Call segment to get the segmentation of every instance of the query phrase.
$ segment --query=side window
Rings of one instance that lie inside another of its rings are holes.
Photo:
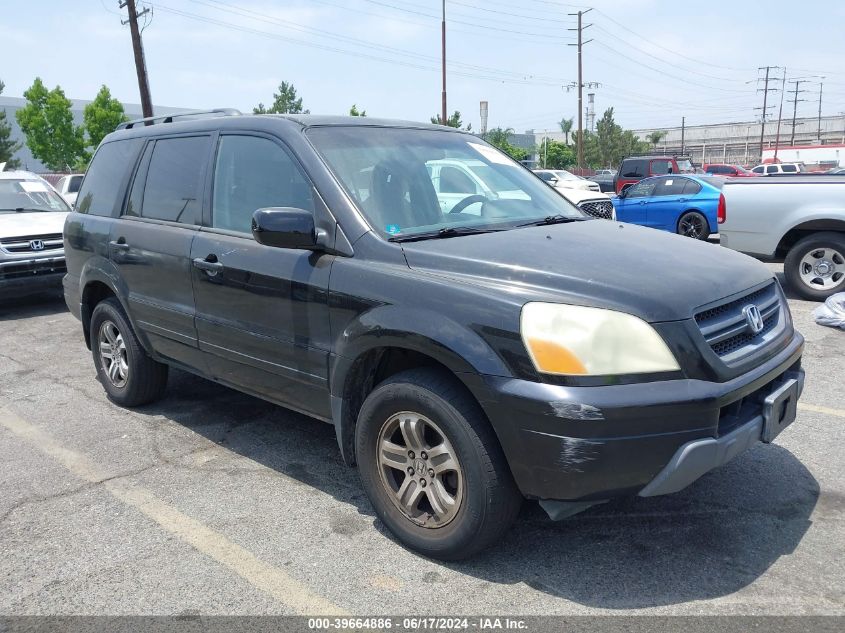
[[[247,233],[251,232],[252,216],[257,209],[267,207],[291,207],[314,211],[314,204],[311,185],[290,155],[278,144],[266,138],[249,136],[226,135],[221,137],[215,165],[212,210],[212,227]]]
[[[762,174],[764,173],[764,168],[761,166],[757,166],[751,170],[753,173]]]
[[[685,178],[671,177],[669,178],[661,178],[655,188],[654,196],[674,196],[681,195],[684,191],[687,180]]]
[[[143,143],[142,139],[129,139],[103,144],[96,152],[79,191],[76,207],[77,212],[100,216],[113,216],[123,201],[126,180]]]
[[[646,177],[647,161],[643,160],[627,160],[623,162],[620,172],[623,178],[642,177]]]
[[[778,173],[778,167],[774,165],[770,165],[766,167],[766,173],[769,174],[774,174]]]
[[[140,216],[143,198],[145,180],[147,171],[155,142],[152,141],[147,144],[132,183],[124,215],[138,217]]]
[[[630,199],[633,198],[640,198],[652,196],[657,184],[657,179],[652,179],[654,180],[641,181],[631,186],[627,191],[626,198]]]
[[[688,179],[684,179],[684,184],[682,194],[689,196],[698,194],[701,190],[701,186],[698,182]]]
[[[199,224],[203,182],[209,147],[209,137],[204,136],[161,139],[157,140],[153,148],[144,189],[141,217],[190,224]]]
[[[69,181],[68,192],[71,193],[78,193],[81,184],[84,176],[78,175],[68,177]]]
[[[552,173],[546,172],[540,172],[535,174],[543,181],[548,183],[552,181],[554,177]]]
[[[781,166],[783,173],[796,173],[798,172],[798,168],[794,165],[790,164],[785,164]]]
[[[667,160],[651,160],[651,175],[662,175],[671,173],[670,169],[671,165],[671,161]]]
[[[440,193],[474,194],[477,192],[475,184],[469,176],[458,168],[450,166],[442,166],[440,172]]]

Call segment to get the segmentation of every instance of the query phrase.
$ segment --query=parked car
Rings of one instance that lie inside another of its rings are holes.
[[[751,172],[757,175],[777,175],[790,174],[794,175],[806,172],[803,164],[797,163],[777,163],[775,164],[765,164],[754,167]]]
[[[734,182],[728,182],[723,190],[725,202],[720,219],[721,245],[766,260],[784,262],[784,274],[790,287],[805,299],[822,300],[835,293],[845,291],[845,177],[825,175],[804,175],[786,178],[761,178],[744,180],[741,186]]]
[[[606,194],[600,192],[572,189],[565,189],[555,188],[554,190],[588,215],[599,219],[616,220],[615,209],[611,198]]]
[[[681,176],[672,175],[644,179],[626,189],[613,200],[618,220],[671,232],[705,241],[713,233],[718,233],[717,211],[723,200],[721,192],[724,180],[714,176],[685,175]]]
[[[760,175],[737,165],[717,164],[707,164],[703,166],[703,172],[709,175],[712,175],[726,177],[756,177]]]
[[[678,174],[691,174],[696,172],[691,160],[687,157],[649,156],[641,156],[639,157],[630,157],[623,159],[617,172],[615,190],[617,194],[627,187],[645,178],[659,175]]]
[[[80,321],[100,382],[114,403],[130,407],[152,402],[164,393],[169,365],[181,368],[333,424],[343,459],[357,469],[377,517],[405,545],[434,558],[453,559],[472,555],[501,537],[515,519],[524,497],[538,500],[552,517],[561,518],[617,495],[651,496],[675,492],[753,444],[770,441],[793,420],[803,383],[801,335],[794,330],[785,298],[767,266],[736,253],[630,225],[590,219],[518,163],[474,135],[455,129],[358,117],[242,116],[219,110],[215,116],[168,117],[128,123],[106,137],[95,154],[65,229],[68,265],[64,291],[69,308]],[[520,199],[472,193],[443,213],[427,165],[445,158],[492,169],[491,193],[520,191]]]
[[[601,191],[600,186],[596,183],[571,173],[565,170],[560,169],[556,170],[533,170],[538,177],[549,185],[557,189],[564,189],[587,190],[597,192]]]
[[[845,167],[836,167],[831,169],[826,172],[827,174],[836,175],[845,175]]]
[[[48,182],[35,174],[23,171],[0,172],[0,298],[20,297],[51,289],[61,288],[61,280],[65,273],[65,261],[62,237],[63,224],[70,208]]]
[[[84,177],[84,174],[69,174],[59,179],[55,186],[55,188],[71,207],[74,206],[80,186]]]
[[[615,181],[616,175],[614,171],[610,170],[597,170],[595,175],[588,179],[598,184],[601,192],[615,192]]]

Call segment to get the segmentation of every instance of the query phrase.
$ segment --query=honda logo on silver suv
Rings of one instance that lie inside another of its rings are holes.
[[[44,244],[42,240],[36,239],[29,242],[30,249],[34,251],[39,251],[45,248]]]

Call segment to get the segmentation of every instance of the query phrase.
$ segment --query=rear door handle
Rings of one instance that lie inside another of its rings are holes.
[[[128,251],[130,247],[124,240],[123,242],[121,237],[121,240],[115,241],[110,241],[108,245],[116,250],[124,251]]]
[[[194,267],[204,271],[210,275],[215,275],[223,269],[223,264],[217,261],[215,255],[210,255],[206,258],[196,258],[192,260]],[[209,261],[211,257],[213,260]]]
[[[680,198],[679,197],[678,202],[685,202],[688,200],[685,198]]]

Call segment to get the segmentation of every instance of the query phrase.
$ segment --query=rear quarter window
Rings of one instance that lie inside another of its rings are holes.
[[[121,206],[127,182],[143,142],[141,139],[128,139],[110,142],[100,146],[93,158],[78,194],[76,209],[79,213],[101,216],[112,217],[117,215]]]
[[[648,164],[646,160],[639,160],[635,159],[633,160],[624,160],[620,168],[620,173],[623,178],[642,178],[646,176],[647,166]]]

